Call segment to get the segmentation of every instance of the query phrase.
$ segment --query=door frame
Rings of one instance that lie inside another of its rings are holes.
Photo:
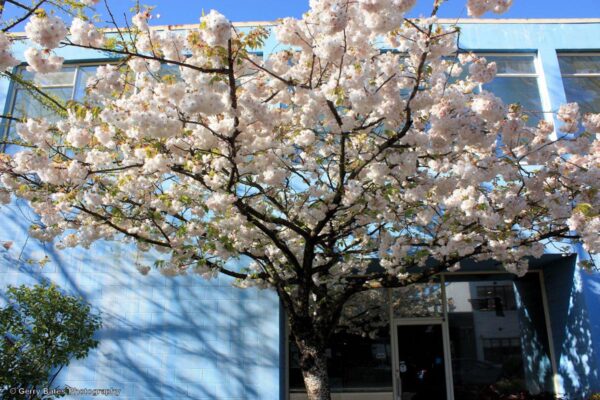
[[[440,274],[441,302],[442,312],[440,316],[434,317],[423,317],[403,318],[395,317],[393,308],[392,295],[391,290],[388,290],[389,318],[390,324],[390,332],[392,352],[393,396],[394,400],[401,400],[400,395],[400,380],[398,352],[398,342],[397,331],[399,326],[406,325],[424,325],[441,324],[444,357],[444,361],[446,385],[446,400],[454,400],[453,373],[452,369],[450,337],[447,315],[447,306],[445,274]]]
[[[447,400],[454,400],[451,357],[450,352],[450,344],[448,327],[447,321],[441,317],[416,317],[414,318],[393,318],[390,326],[391,330],[392,348],[393,378],[393,392],[394,400],[401,400],[400,394],[401,386],[398,351],[399,348],[397,331],[399,327],[404,326],[427,325],[441,325],[443,350],[444,354],[444,363],[446,386],[446,396]]]

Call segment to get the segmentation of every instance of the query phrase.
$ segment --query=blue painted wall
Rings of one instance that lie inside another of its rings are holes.
[[[582,399],[599,390],[600,386],[600,371],[598,361],[598,332],[592,328],[593,321],[599,317],[585,296],[589,285],[583,283],[588,279],[593,277],[597,278],[597,274],[590,274],[576,267],[577,256],[572,256],[547,266],[543,269],[544,283],[548,299],[548,306],[550,313],[551,329],[558,370],[558,375],[555,379],[555,383],[560,393],[568,394],[570,399]]]
[[[13,248],[0,252],[0,294],[6,285],[28,283],[49,279],[71,293],[80,294],[103,314],[104,326],[99,335],[101,346],[86,359],[75,363],[61,374],[62,383],[84,388],[114,388],[122,390],[120,398],[145,399],[275,399],[284,397],[284,345],[277,299],[272,292],[234,289],[223,279],[207,282],[196,276],[169,278],[154,274],[143,277],[132,267],[137,252],[123,245],[101,243],[88,250],[57,251],[49,244],[43,245],[27,237],[27,219],[32,217],[26,206],[14,204],[0,209],[0,242],[15,241]],[[570,394],[574,400],[595,391],[600,393],[600,275],[583,272],[575,267],[575,258],[544,268],[544,282],[548,299],[553,343],[559,375],[555,378],[561,392]],[[486,52],[529,52],[537,56],[540,89],[545,111],[555,110],[566,101],[556,54],[557,50],[600,50],[600,23],[565,24],[497,23],[475,24],[461,23],[461,48]],[[106,54],[64,48],[60,53],[69,60],[104,59]],[[24,262],[29,258],[40,259],[47,255],[51,260],[44,268]],[[273,35],[265,44],[265,57],[277,48]],[[9,84],[0,80],[0,101],[6,101]],[[578,257],[586,257],[577,247]]]
[[[86,359],[73,362],[70,367],[62,372],[58,383],[78,388],[121,389],[119,398],[142,399],[276,399],[279,395],[279,325],[278,302],[273,293],[255,290],[240,290],[232,287],[226,279],[205,280],[198,276],[170,278],[154,273],[143,277],[133,266],[137,253],[131,247],[101,243],[88,250],[58,251],[27,237],[27,219],[31,217],[25,207],[14,204],[0,209],[0,241],[14,241],[13,248],[0,252],[0,294],[9,285],[31,284],[45,280],[53,281],[67,292],[85,297],[102,316],[104,328],[97,334],[101,344]],[[26,262],[31,258],[39,260],[47,255],[51,261],[42,267]]]

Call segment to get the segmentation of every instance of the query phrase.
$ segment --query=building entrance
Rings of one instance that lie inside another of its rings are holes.
[[[396,399],[401,400],[447,400],[446,382],[447,376],[445,365],[445,356],[443,336],[441,323],[431,323],[429,324],[397,324],[396,329],[397,350],[398,354],[397,363],[397,390]]]

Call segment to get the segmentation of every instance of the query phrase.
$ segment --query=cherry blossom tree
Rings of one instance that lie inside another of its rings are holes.
[[[436,15],[442,0],[435,0],[431,15],[414,20],[403,17],[417,0],[310,0],[310,9],[301,19],[283,18],[274,28],[280,49],[264,60],[251,54],[271,34],[264,27],[242,32],[215,10],[201,17],[199,26],[184,33],[150,28],[151,9],[138,9],[127,28],[104,34],[87,15],[98,0],[51,2],[74,14],[69,25],[42,4],[29,9],[25,29],[30,46],[23,54],[30,70],[40,73],[60,70],[63,60],[54,51],[61,46],[102,50],[121,60],[101,67],[87,83],[87,98],[82,102],[56,103],[62,116],[57,123],[33,117],[15,121],[17,137],[5,140],[13,151],[0,155],[0,198],[5,205],[17,197],[27,201],[40,218],[31,227],[31,235],[60,247],[90,246],[98,240],[131,241],[141,250],[157,255],[154,265],[137,265],[142,274],[154,267],[166,275],[199,274],[207,280],[224,273],[238,286],[267,288],[276,291],[288,316],[292,336],[300,351],[300,363],[309,399],[330,399],[324,348],[340,320],[344,304],[355,295],[380,288],[406,287],[428,281],[441,272],[457,270],[462,260],[496,259],[508,271],[522,276],[527,270],[527,258],[542,256],[546,244],[554,243],[566,253],[574,242],[593,254],[600,249],[600,140],[600,115],[580,115],[577,104],[566,104],[556,111],[557,128],[546,118],[533,127],[519,104],[505,105],[493,94],[477,88],[495,77],[496,65],[459,49],[459,28],[439,25]],[[6,76],[17,79],[11,68],[19,63],[11,49],[14,39],[4,30],[0,35],[0,68]],[[468,14],[501,13],[510,6],[511,0],[468,0]]]

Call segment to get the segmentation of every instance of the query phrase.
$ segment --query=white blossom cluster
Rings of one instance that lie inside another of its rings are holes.
[[[402,24],[403,17],[404,13],[413,8],[416,4],[416,0],[360,0],[361,11],[364,12],[364,24],[375,33],[386,33],[396,28]]]
[[[593,252],[600,247],[600,216],[590,217],[585,215],[585,213],[578,210],[567,221],[569,228],[575,232],[579,233],[582,237],[583,246],[586,251]]]
[[[28,71],[43,73],[55,72],[61,69],[64,59],[53,53],[52,50],[58,47],[67,34],[67,28],[63,21],[57,16],[41,14],[43,15],[35,15],[31,17],[25,27],[25,33],[30,41],[42,47],[42,49],[31,47],[27,48],[24,53],[25,60],[28,64]]]
[[[151,60],[149,61],[145,59],[136,57],[132,58],[128,61],[128,65],[134,73],[152,72],[156,73],[159,71],[161,66],[157,60]]]
[[[584,115],[583,120],[583,127],[589,132],[597,135],[600,134],[600,115],[598,114],[591,114],[589,113]]]
[[[204,23],[204,28],[202,32],[203,39],[211,46],[226,46],[227,42],[231,37],[232,25],[226,18],[226,17],[215,10],[211,10],[207,15],[203,16],[200,20],[203,25]]]
[[[0,71],[4,71],[19,64],[19,62],[13,55],[11,51],[11,42],[7,35],[3,32],[0,32]]]
[[[132,22],[135,27],[142,31],[146,31],[149,29],[148,20],[150,19],[151,15],[148,11],[144,11],[138,13],[132,17]]]
[[[32,72],[47,73],[59,71],[63,67],[64,58],[60,57],[48,50],[42,50],[31,47],[26,49],[24,55],[25,59],[28,64],[27,70]]]
[[[94,95],[101,96],[109,96],[114,92],[122,91],[123,85],[123,78],[117,66],[113,65],[105,65],[97,67],[96,76],[88,79],[87,86],[89,89],[93,89]]]
[[[470,63],[468,69],[471,80],[477,83],[485,83],[489,82],[495,78],[497,71],[497,67],[495,62],[487,63],[487,60],[483,57],[478,58],[471,55],[464,55],[462,53],[460,57],[462,62],[466,63]]]
[[[567,103],[569,104],[562,105],[558,111],[557,116],[558,119],[564,123],[560,128],[561,131],[567,133],[575,133],[578,129],[581,116],[579,110],[579,105],[576,103]]]
[[[72,23],[70,29],[71,39],[73,43],[83,45],[83,46],[100,47],[104,44],[104,37],[103,33],[96,29],[92,23],[84,21],[83,19],[75,17],[77,18],[73,18]]]
[[[505,12],[509,9],[512,4],[512,0],[468,0],[467,5],[467,10],[469,15],[475,17],[479,17],[489,11],[493,12],[497,14],[501,14]]]
[[[29,119],[24,123],[18,123],[16,126],[17,133],[23,140],[36,146],[44,150],[48,150],[50,145],[54,142],[51,135],[50,126],[46,121],[42,120]]]
[[[67,36],[67,28],[63,21],[59,17],[51,15],[43,15],[45,16],[33,15],[25,27],[25,32],[28,39],[46,49],[53,49],[59,46],[60,42]]]

